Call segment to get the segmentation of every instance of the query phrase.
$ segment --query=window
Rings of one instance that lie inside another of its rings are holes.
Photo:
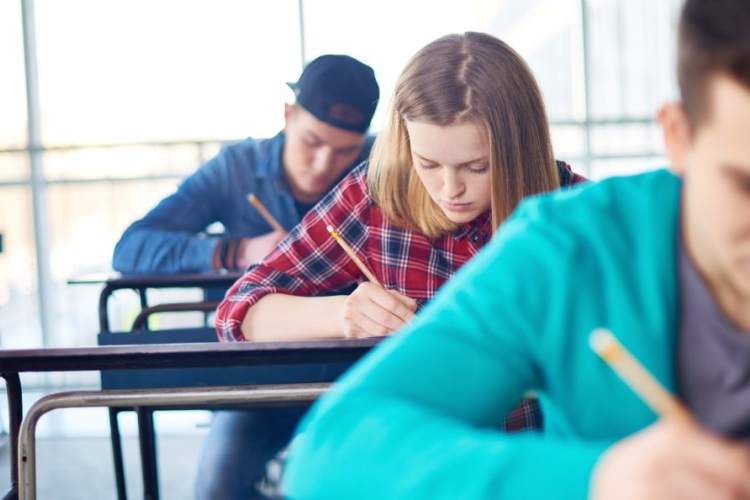
[[[681,0],[548,0],[512,1],[384,0],[368,5],[342,0],[304,1],[302,40],[297,0],[256,3],[234,0],[101,2],[96,0],[36,0],[36,40],[42,145],[41,180],[31,183],[20,2],[0,2],[0,144],[0,225],[5,247],[0,260],[0,345],[11,348],[43,345],[39,315],[55,326],[45,341],[51,345],[92,344],[96,329],[96,285],[71,287],[65,281],[73,275],[110,270],[113,246],[126,227],[176,188],[180,180],[217,153],[222,143],[247,137],[269,137],[283,127],[283,104],[293,97],[285,82],[296,80],[303,62],[325,53],[347,53],[373,66],[381,86],[381,103],[373,121],[373,131],[381,127],[394,83],[409,58],[425,44],[446,33],[470,30],[489,32],[505,40],[528,61],[541,86],[549,113],[556,155],[595,179],[664,165],[661,142],[653,117],[661,100],[676,97],[674,44],[676,19]],[[113,325],[127,324],[137,303],[124,297],[113,310]],[[37,255],[48,256],[49,270],[42,269],[42,287],[38,282]],[[34,214],[35,199],[47,211]],[[35,242],[35,227],[44,236]]]

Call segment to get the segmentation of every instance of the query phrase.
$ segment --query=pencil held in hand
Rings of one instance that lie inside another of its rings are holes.
[[[261,215],[275,231],[285,232],[285,230],[278,222],[273,216],[263,205],[260,201],[254,194],[250,193],[247,198],[250,203],[256,208]]]
[[[645,402],[661,417],[678,419],[688,422],[692,422],[693,418],[680,402],[660,384],[656,378],[634,357],[628,352],[608,329],[595,329],[589,339],[590,346],[623,380]]]
[[[329,224],[327,228],[328,231],[344,250],[368,279],[369,281],[382,287],[382,286],[371,270],[367,267],[365,263],[360,260],[352,249],[341,236],[339,232]]]

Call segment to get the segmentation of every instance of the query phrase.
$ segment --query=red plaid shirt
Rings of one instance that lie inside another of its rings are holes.
[[[266,294],[279,293],[301,296],[325,295],[348,290],[367,279],[327,230],[327,225],[332,225],[368,266],[386,289],[392,289],[417,301],[420,307],[433,297],[444,283],[488,242],[492,235],[491,219],[489,211],[451,233],[437,238],[429,238],[419,233],[395,227],[368,195],[366,181],[366,165],[362,164],[354,170],[314,207],[265,260],[249,268],[246,274],[233,285],[217,310],[216,323],[220,341],[245,341],[240,327],[248,309]],[[542,424],[537,402],[526,399],[503,423],[503,428],[510,431],[537,428]],[[569,165],[558,162],[562,185],[567,186],[586,180],[571,171]]]

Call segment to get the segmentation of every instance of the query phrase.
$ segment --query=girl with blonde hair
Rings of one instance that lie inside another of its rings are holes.
[[[544,104],[533,74],[520,56],[504,42],[488,34],[470,32],[441,37],[420,50],[408,63],[399,78],[391,100],[388,121],[376,141],[369,163],[361,164],[324,198],[265,260],[253,266],[235,283],[218,309],[217,328],[223,341],[346,338],[389,335],[405,324],[438,289],[489,240],[496,229],[524,197],[583,181],[565,164],[554,160]],[[366,281],[363,273],[329,234],[328,225],[336,229],[383,286]],[[341,292],[355,286],[353,293]]]
[[[406,324],[454,273],[481,250],[523,197],[578,183],[583,179],[553,157],[547,118],[541,95],[530,69],[518,54],[502,41],[487,34],[470,32],[445,36],[427,45],[410,60],[398,80],[390,104],[388,121],[377,139],[369,162],[356,168],[303,218],[278,247],[234,284],[217,310],[217,328],[222,341],[273,341],[332,338],[350,338],[390,335]],[[541,428],[541,417],[536,400],[525,400],[497,426],[509,432]],[[333,226],[370,270],[379,284],[367,281],[363,272],[329,233],[326,226]]]

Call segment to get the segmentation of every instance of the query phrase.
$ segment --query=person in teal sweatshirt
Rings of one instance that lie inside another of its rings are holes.
[[[679,500],[750,499],[750,144],[750,3],[746,0],[686,0],[680,16],[678,74],[681,102],[667,104],[658,112],[672,169],[616,178],[526,200],[487,247],[457,274],[411,324],[385,341],[353,369],[309,413],[293,446],[284,478],[287,497],[294,500],[378,499],[439,500],[506,499]],[[592,330],[607,327],[668,390],[674,391],[695,418],[695,424],[659,418],[588,346]],[[509,436],[493,426],[529,391],[537,393],[545,419],[544,432]]]

